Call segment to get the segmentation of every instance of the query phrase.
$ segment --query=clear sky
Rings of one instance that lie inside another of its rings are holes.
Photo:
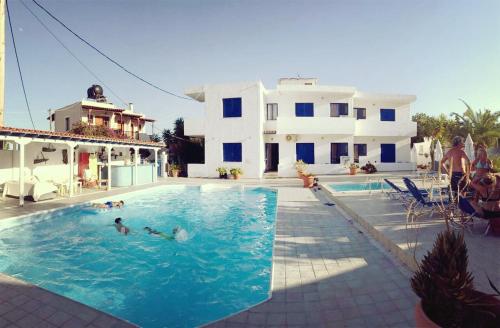
[[[474,107],[500,110],[500,1],[429,0],[409,1],[399,0],[331,1],[258,1],[180,0],[176,1],[130,0],[38,0],[73,29],[126,67],[166,89],[182,94],[185,88],[204,84],[259,80],[268,88],[274,88],[280,77],[317,77],[322,85],[352,85],[363,91],[418,95],[412,112],[439,113],[462,112],[464,108],[457,98],[463,98]],[[85,98],[87,87],[96,82],[41,26],[17,0],[9,0],[10,8],[27,90],[37,128],[48,129],[47,109],[60,107]],[[56,34],[124,100],[135,103],[135,110],[157,119],[158,128],[170,127],[176,116],[193,117],[201,114],[203,104],[177,99],[159,92],[130,77],[81,43],[42,13],[30,0],[23,0],[47,23]],[[16,66],[11,37],[6,30],[6,99],[5,126],[30,127]],[[105,95],[116,104],[122,104],[104,87]]]

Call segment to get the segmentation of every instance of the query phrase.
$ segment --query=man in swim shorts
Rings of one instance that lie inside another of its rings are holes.
[[[459,190],[463,190],[468,182],[468,174],[470,170],[470,161],[463,149],[464,146],[463,139],[459,136],[454,137],[452,142],[453,148],[448,151],[441,161],[440,164],[442,167],[444,173],[448,173],[449,169],[445,164],[448,161],[451,168],[451,180],[450,182],[451,188],[454,194]]]
[[[117,218],[115,219],[115,223],[114,225],[116,229],[118,232],[123,234],[126,235],[130,232],[130,229],[124,225],[122,224],[122,220],[121,218]]]
[[[92,204],[92,207],[96,208],[109,209],[113,208],[115,207],[120,208],[125,205],[123,200],[119,200],[121,201],[114,202],[110,201],[103,203],[96,203]]]
[[[148,233],[149,234],[154,236],[163,238],[167,240],[175,240],[175,237],[178,232],[180,229],[179,227],[175,227],[172,231],[172,235],[170,235],[166,233],[155,230],[149,227],[145,227],[144,230],[146,230]]]

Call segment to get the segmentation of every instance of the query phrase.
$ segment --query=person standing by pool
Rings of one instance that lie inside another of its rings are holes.
[[[483,147],[478,147],[477,153],[477,157],[472,163],[472,169],[475,173],[474,177],[473,178],[473,182],[478,182],[480,181],[490,173],[493,166],[492,162],[488,157],[487,150]]]
[[[445,164],[448,160],[451,170],[451,177],[450,182],[451,188],[454,193],[458,190],[463,190],[467,184],[468,180],[468,175],[470,167],[470,161],[467,155],[463,149],[464,145],[462,137],[458,136],[455,136],[452,142],[453,148],[448,151],[443,158],[440,163],[441,167],[444,169],[443,173],[448,173],[448,168]]]
[[[115,219],[115,223],[114,225],[116,229],[118,232],[123,234],[126,235],[130,232],[130,229],[124,225],[122,224],[122,220],[121,218],[117,218]]]

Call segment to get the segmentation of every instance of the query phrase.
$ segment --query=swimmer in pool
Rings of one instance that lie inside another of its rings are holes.
[[[117,218],[115,219],[115,223],[114,225],[116,229],[118,232],[123,234],[126,235],[130,232],[130,229],[124,225],[122,224],[122,220],[121,218]]]
[[[167,240],[175,240],[176,238],[176,236],[180,229],[179,227],[175,227],[172,231],[172,235],[170,235],[166,233],[155,230],[149,227],[145,227],[144,230],[146,230],[148,233],[149,234],[154,236],[163,238]]]
[[[116,208],[120,208],[124,206],[124,201],[122,200],[115,202],[110,201],[103,203],[94,203],[93,202],[92,207],[96,208],[109,209],[116,207]]]

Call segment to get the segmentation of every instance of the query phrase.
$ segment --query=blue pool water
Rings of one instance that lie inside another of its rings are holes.
[[[331,189],[335,191],[343,192],[348,191],[358,191],[381,190],[386,190],[390,189],[390,187],[387,183],[383,182],[371,182],[367,183],[342,183],[330,184]]]
[[[124,209],[95,210],[80,206],[21,220],[21,224],[0,223],[0,271],[17,277],[145,327],[192,327],[218,319],[265,300],[269,296],[276,206],[276,192],[267,189],[255,188],[206,189],[198,187],[166,186],[120,197],[125,201]],[[148,226],[160,231],[169,232],[177,225],[188,231],[188,239],[182,242],[165,240],[148,235],[142,228]],[[123,217],[123,223],[132,230],[129,236],[120,235],[112,225],[115,217]]]

